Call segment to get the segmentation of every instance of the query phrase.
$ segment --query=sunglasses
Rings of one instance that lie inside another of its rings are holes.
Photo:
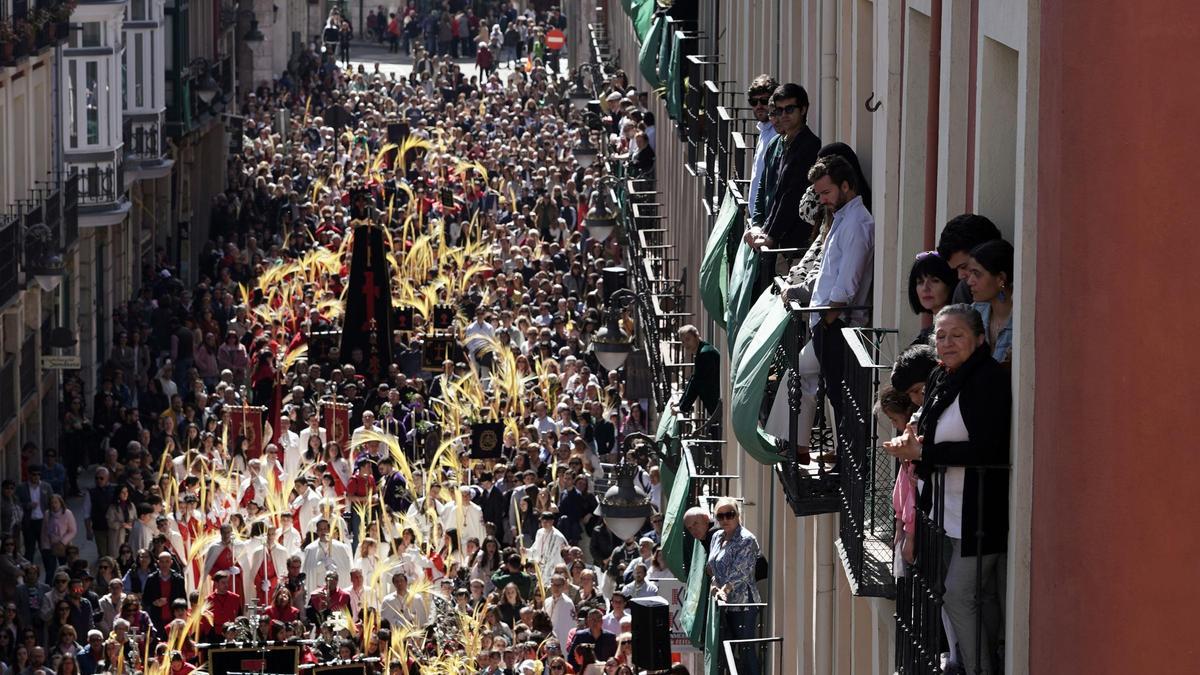
[[[777,117],[781,115],[790,115],[795,113],[800,110],[800,106],[796,105],[789,105],[769,111],[769,117]]]
[[[726,520],[735,519],[737,516],[736,512],[732,511],[724,511],[716,513],[716,518],[720,520]]]
[[[763,95],[765,96],[750,96],[748,100],[751,106],[768,105],[771,96]]]

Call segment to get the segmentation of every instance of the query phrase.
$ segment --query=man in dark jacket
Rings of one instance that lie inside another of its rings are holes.
[[[505,525],[508,513],[508,498],[495,486],[492,474],[486,472],[480,475],[479,482],[481,491],[477,493],[473,500],[481,509],[484,521],[493,525],[497,538],[502,541],[506,539],[508,531]]]
[[[682,396],[677,405],[677,411],[689,412],[697,398],[703,403],[707,415],[711,416],[717,410],[720,394],[720,355],[717,349],[701,339],[697,328],[691,324],[680,327],[678,334],[685,352],[692,356],[694,362],[692,373]]]
[[[799,214],[799,203],[809,185],[808,173],[815,162],[821,146],[820,140],[807,125],[809,102],[807,92],[799,84],[789,83],[780,86],[772,95],[770,116],[774,121],[779,134],[768,147],[765,170],[756,197],[754,228],[758,228],[759,236],[756,240],[758,247],[765,245],[774,248],[806,248],[811,237],[812,224],[803,221]]]
[[[143,587],[142,603],[160,635],[165,635],[165,627],[172,619],[171,602],[177,599],[188,599],[184,577],[173,569],[174,559],[169,552],[164,551],[157,556],[157,569],[147,579]]]

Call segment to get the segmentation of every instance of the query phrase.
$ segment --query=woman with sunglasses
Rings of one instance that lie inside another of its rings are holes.
[[[754,572],[760,549],[756,537],[740,523],[740,509],[735,499],[724,497],[717,502],[715,512],[719,533],[715,534],[711,542],[707,567],[712,583],[711,590],[718,599],[733,604],[758,603],[760,599],[754,580]],[[758,612],[755,607],[726,611],[727,631],[732,639],[750,639],[756,637]],[[759,661],[756,649],[743,647],[737,660],[741,672],[759,672]]]

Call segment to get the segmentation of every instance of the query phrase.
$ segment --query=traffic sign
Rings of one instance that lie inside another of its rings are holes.
[[[546,32],[545,39],[545,45],[548,50],[561,50],[565,45],[566,38],[563,32],[555,27]]]

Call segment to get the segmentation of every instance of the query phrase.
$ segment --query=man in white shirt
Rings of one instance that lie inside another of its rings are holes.
[[[569,548],[569,543],[565,536],[555,527],[556,516],[550,512],[543,512],[540,517],[541,528],[537,533],[530,551],[534,562],[538,565],[543,579],[549,576],[556,565],[564,562],[562,555],[564,549]]]
[[[465,550],[467,539],[474,538],[481,544],[487,535],[481,507],[472,501],[471,487],[462,486],[458,493],[461,499],[449,502],[441,513],[441,520],[443,527],[447,530],[453,529],[457,531],[458,543],[458,550]]]
[[[355,568],[350,571],[350,585],[342,589],[350,598],[350,604],[351,616],[358,617],[364,600],[366,589],[364,585],[364,577],[363,572],[360,568]]]
[[[647,580],[647,564],[642,560],[638,560],[633,563],[634,575],[634,579],[622,588],[622,594],[632,599],[657,596],[658,594],[658,586],[652,582]]]
[[[547,403],[539,400],[534,405],[535,418],[533,423],[536,427],[539,433],[543,436],[552,431],[557,432],[558,427],[554,419],[549,416]]]
[[[466,327],[464,334],[464,346],[473,360],[482,367],[490,367],[492,363],[492,356],[490,347],[495,336],[495,329],[488,320],[490,316],[487,311],[480,310],[476,315],[474,321]]]
[[[568,644],[567,640],[571,630],[576,627],[575,607],[570,598],[565,595],[567,581],[564,576],[555,574],[550,581],[551,595],[544,600],[543,608],[549,615],[553,628],[554,635],[564,650]]]
[[[306,536],[313,532],[317,519],[320,514],[320,495],[310,485],[306,476],[301,475],[296,477],[293,489],[294,496],[291,503],[291,509],[299,520],[302,535]]]
[[[604,631],[617,635],[622,633],[621,622],[629,618],[630,614],[626,611],[628,599],[621,591],[615,591],[612,596],[610,602],[611,610],[604,615],[602,622],[602,627]]]
[[[759,134],[756,145],[750,180],[749,208],[753,209],[759,186],[759,180],[765,167],[766,148],[778,133],[769,117],[769,103],[771,96],[779,85],[778,81],[770,75],[763,74],[756,77],[752,82],[748,92],[748,98],[756,121]],[[753,214],[746,220],[751,223]]]
[[[807,465],[811,430],[816,408],[816,397],[823,368],[827,379],[840,381],[842,358],[840,327],[864,325],[867,315],[864,310],[842,310],[841,307],[861,307],[869,303],[873,276],[874,221],[858,193],[858,173],[845,159],[835,154],[817,160],[808,176],[822,206],[833,212],[833,220],[824,244],[821,267],[810,301],[812,307],[828,306],[833,309],[811,315],[810,321],[815,339],[823,339],[822,357],[819,361],[813,339],[804,346],[799,357],[796,373],[801,379],[802,396],[799,418],[799,434],[796,450],[799,463]],[[830,394],[837,395],[841,388],[830,386]]]
[[[316,524],[317,538],[304,549],[303,571],[306,575],[307,590],[310,595],[320,589],[327,572],[336,571],[338,575],[338,586],[343,587],[349,583],[352,566],[352,555],[349,545],[330,538],[330,522],[324,515],[318,517]]]
[[[325,428],[320,426],[319,421],[319,412],[313,412],[308,419],[308,425],[299,433],[299,445],[302,456],[307,450],[310,437],[316,434],[320,439],[322,448],[327,441],[327,433]]]
[[[392,573],[391,580],[395,590],[384,597],[381,603],[380,614],[381,619],[388,622],[394,632],[399,626],[424,626],[428,620],[428,612],[423,597],[416,593],[409,593],[409,581],[404,572],[397,570]]]
[[[300,443],[300,436],[294,432],[290,430],[290,420],[286,413],[281,415],[277,428],[278,432],[272,440],[282,451],[282,463],[285,476],[291,477],[298,475],[303,463],[303,447]]]

